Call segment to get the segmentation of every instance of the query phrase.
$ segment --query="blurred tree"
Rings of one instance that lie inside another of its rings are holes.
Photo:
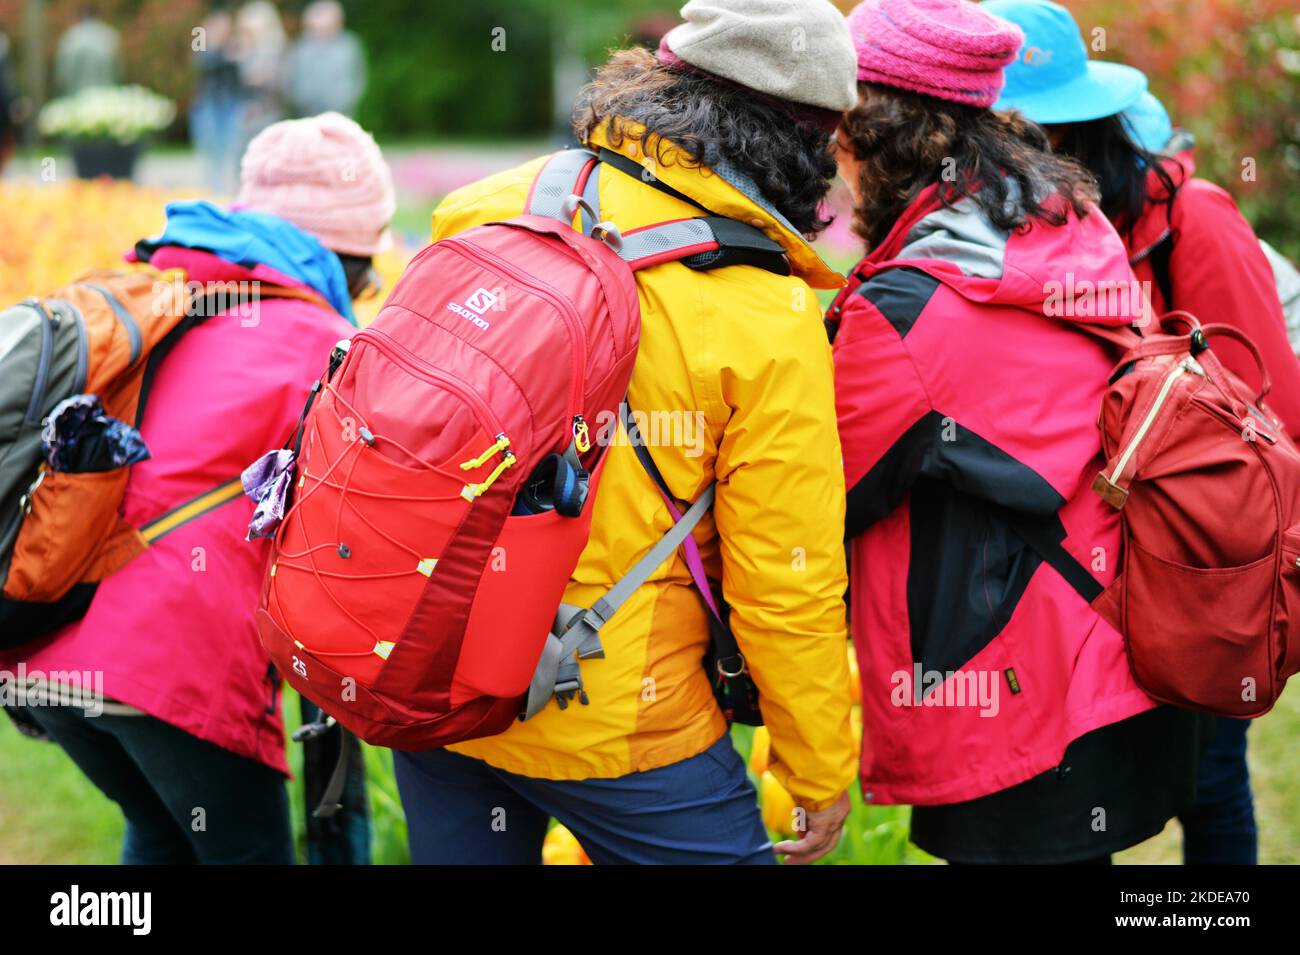
[[[1151,91],[1164,102],[1175,124],[1196,134],[1198,174],[1230,190],[1257,232],[1295,261],[1300,261],[1300,74],[1300,9],[1295,0],[1146,0],[1138,5],[1129,0],[1064,0],[1076,15],[1095,57],[1128,63],[1148,73]]]
[[[568,101],[584,67],[601,59],[606,49],[625,43],[638,19],[650,13],[676,10],[677,0],[479,0],[430,4],[425,0],[345,0],[350,25],[367,44],[371,67],[370,85],[359,112],[363,123],[380,130],[414,136],[447,135],[501,137],[533,136],[547,132],[568,112]]]

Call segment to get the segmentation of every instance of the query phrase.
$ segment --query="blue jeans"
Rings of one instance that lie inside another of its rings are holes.
[[[235,754],[147,715],[101,715],[91,718],[78,708],[65,707],[28,707],[26,711],[60,745],[89,779],[121,808],[127,823],[121,858],[122,864],[293,864],[294,856],[285,777],[269,766]]]
[[[638,864],[776,864],[772,844],[759,814],[755,790],[726,734],[703,753],[668,766],[611,779],[549,780],[522,776],[496,769],[484,762],[444,750],[393,754],[396,777],[407,820],[412,861],[423,864],[538,864],[550,817],[568,827],[595,864],[627,863]]]
[[[1180,817],[1184,833],[1184,864],[1257,864],[1257,833],[1247,759],[1247,734],[1251,721],[1217,716],[1214,736],[1199,764],[1196,801],[1193,807]]]

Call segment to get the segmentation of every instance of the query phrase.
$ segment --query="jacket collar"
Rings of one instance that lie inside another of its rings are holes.
[[[807,241],[763,196],[756,184],[725,159],[714,160],[707,166],[692,166],[679,146],[668,142],[662,152],[664,161],[649,169],[657,178],[717,215],[738,220],[758,228],[771,239],[781,244],[789,256],[793,272],[815,289],[839,289],[844,283],[843,277],[826,263]],[[643,128],[639,123],[615,119],[627,133],[617,147],[611,143],[603,124],[592,132],[588,145],[595,148],[604,146],[645,166],[639,136]],[[649,154],[655,156],[657,140],[651,137]]]

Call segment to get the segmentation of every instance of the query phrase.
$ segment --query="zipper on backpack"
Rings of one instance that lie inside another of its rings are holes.
[[[461,496],[472,503],[476,498],[484,494],[506,470],[514,466],[518,461],[513,451],[505,450],[502,453],[502,460],[482,482],[468,483],[461,489]]]
[[[591,449],[590,429],[588,425],[581,414],[576,414],[573,420],[573,435],[575,447],[579,453],[585,453]]]
[[[1206,377],[1204,371],[1194,358],[1188,357],[1178,363],[1167,375],[1153,403],[1138,430],[1125,448],[1108,479],[1111,484],[1116,484],[1147,434],[1177,381],[1185,374],[1191,373]]]
[[[562,294],[534,280],[516,267],[493,253],[476,245],[453,238],[443,240],[440,244],[450,247],[472,261],[479,257],[507,274],[518,283],[556,306],[568,328],[574,347],[574,356],[570,402],[576,430],[577,422],[581,420],[582,384],[587,358],[587,347],[586,336],[576,306]]]
[[[510,442],[508,437],[503,433],[499,433],[494,443],[481,454],[464,462],[459,465],[462,470],[472,470],[482,466],[494,454],[500,451],[504,452],[509,446]]]

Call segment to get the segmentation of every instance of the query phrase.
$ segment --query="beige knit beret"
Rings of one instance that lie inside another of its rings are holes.
[[[690,0],[679,11],[685,22],[670,30],[662,43],[685,63],[738,84],[784,100],[843,113],[857,104],[857,62],[853,42],[844,17],[829,0]]]

